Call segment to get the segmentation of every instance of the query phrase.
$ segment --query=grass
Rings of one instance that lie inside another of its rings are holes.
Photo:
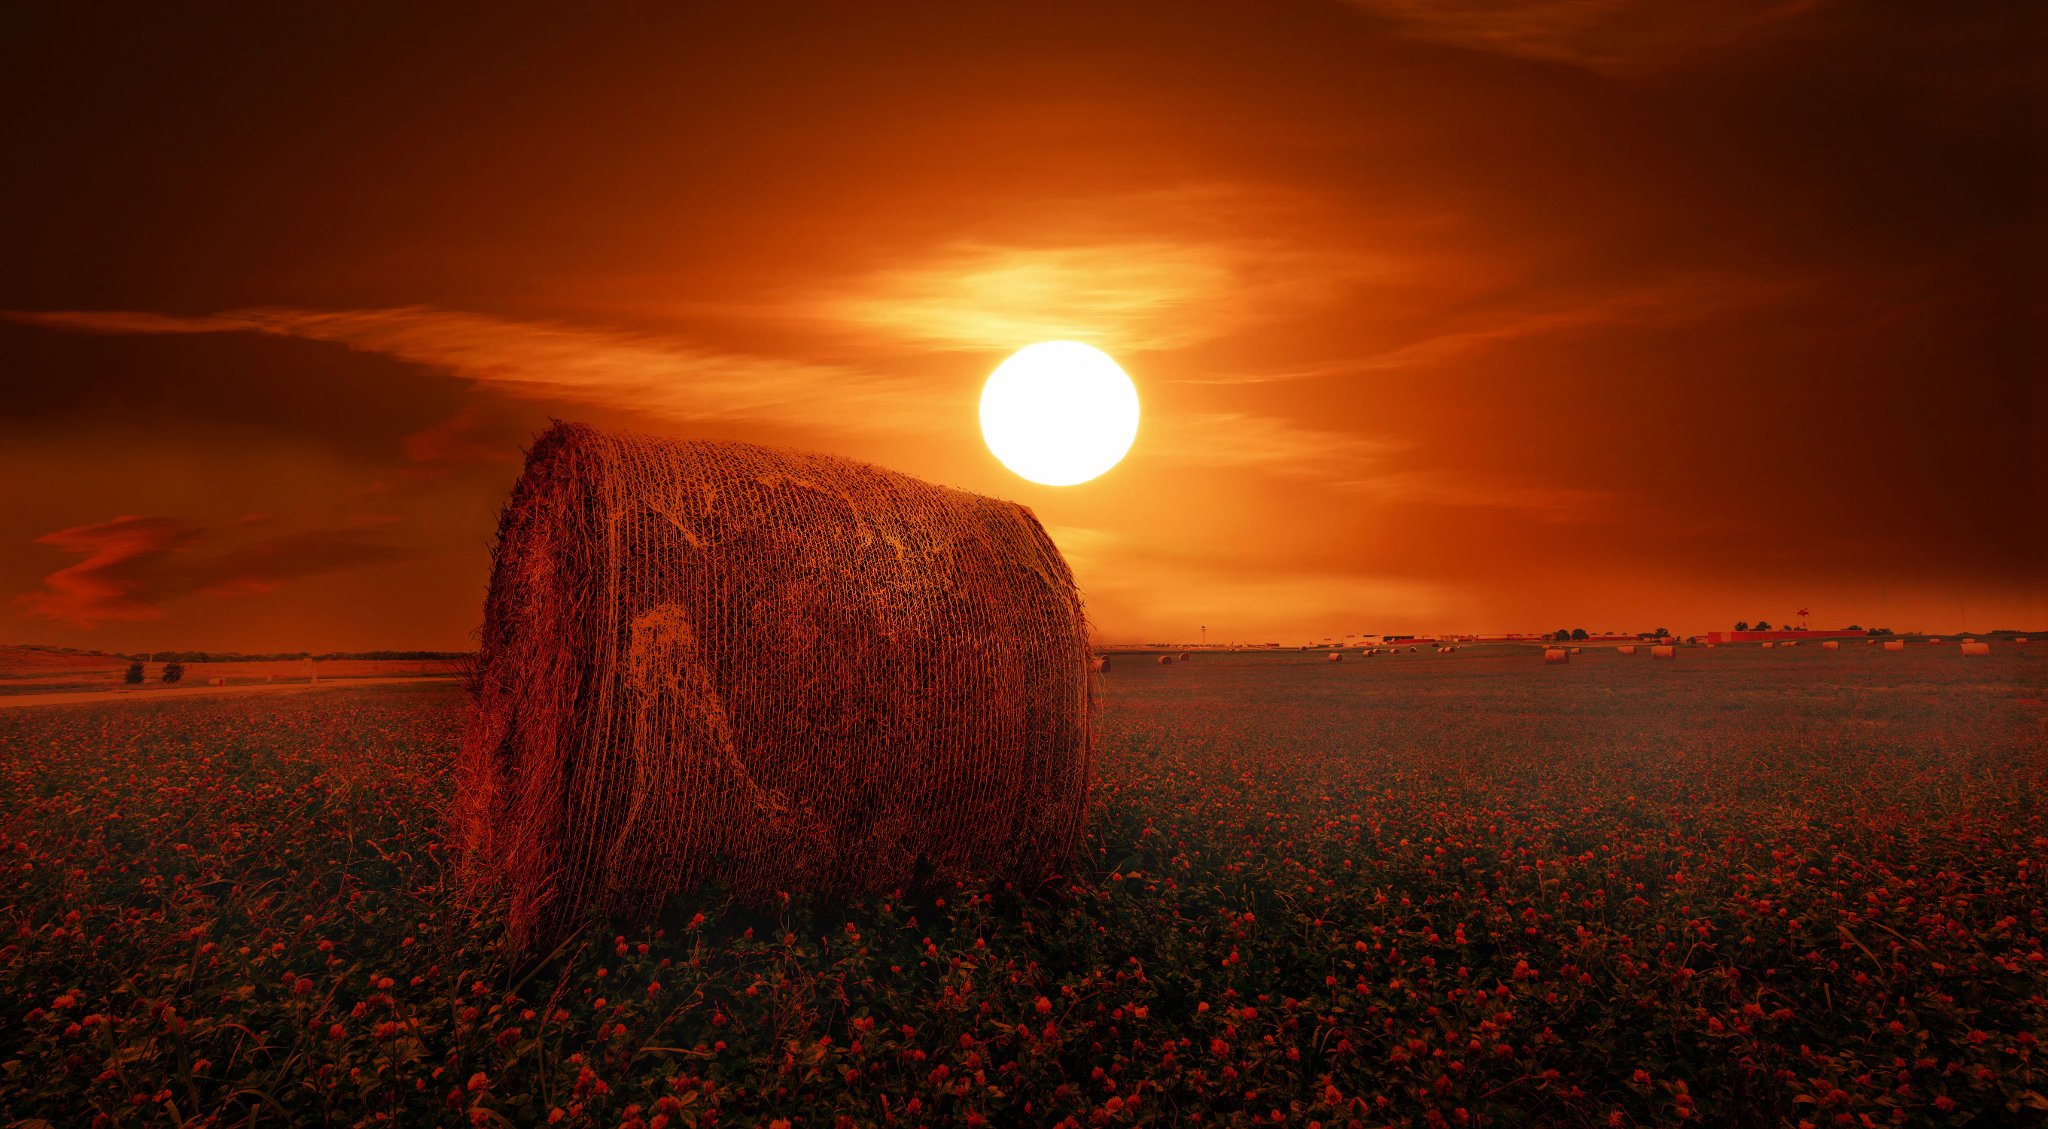
[[[1328,665],[1320,655],[1203,655],[1173,667],[1121,664],[1108,676],[1088,837],[1071,875],[1039,889],[898,890],[848,902],[736,907],[710,893],[675,903],[661,922],[594,924],[554,954],[512,960],[499,949],[492,911],[450,891],[438,839],[462,697],[446,685],[0,712],[0,1125],[533,1124],[607,1125],[1304,1124],[1341,1125],[2014,1124],[2043,1118],[2041,1035],[2047,1029],[2048,663],[2023,648],[1965,661],[1948,648],[1685,651],[1677,663],[1588,651],[1566,667],[1543,667],[1532,651],[1382,656]]]

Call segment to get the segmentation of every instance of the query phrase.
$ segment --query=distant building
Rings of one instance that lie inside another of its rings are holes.
[[[1730,643],[1839,638],[1865,638],[1869,633],[1863,629],[1843,630],[1820,630],[1778,629],[1767,631],[1710,631],[1704,638],[1707,643]]]

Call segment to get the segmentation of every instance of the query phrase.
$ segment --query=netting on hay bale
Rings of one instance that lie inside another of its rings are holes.
[[[1090,644],[1080,600],[1068,567],[1029,510],[849,460],[741,444],[670,441],[558,423],[536,441],[501,519],[452,816],[471,888],[506,887],[512,943],[523,946],[561,931],[589,912],[648,914],[669,894],[714,880],[742,899],[765,900],[782,891],[845,892],[904,884],[921,870],[936,880],[1036,880],[1058,870],[1082,832],[1091,737]]]

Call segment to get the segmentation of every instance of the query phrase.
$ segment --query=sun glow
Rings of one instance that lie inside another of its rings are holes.
[[[1008,357],[989,377],[980,400],[980,420],[985,441],[996,458],[1020,477],[1043,485],[1066,486],[1089,481],[1117,465],[1132,445],[1138,428],[1139,404],[1135,384],[1108,355],[1088,345],[1068,340],[1031,344]]]

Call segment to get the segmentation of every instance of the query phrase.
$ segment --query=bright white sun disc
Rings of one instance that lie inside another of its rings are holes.
[[[1067,486],[1091,480],[1118,464],[1132,445],[1138,428],[1139,406],[1135,384],[1108,355],[1088,345],[1068,340],[1032,344],[1011,355],[989,376],[979,404],[983,436],[994,456],[1017,475],[1043,485]]]

